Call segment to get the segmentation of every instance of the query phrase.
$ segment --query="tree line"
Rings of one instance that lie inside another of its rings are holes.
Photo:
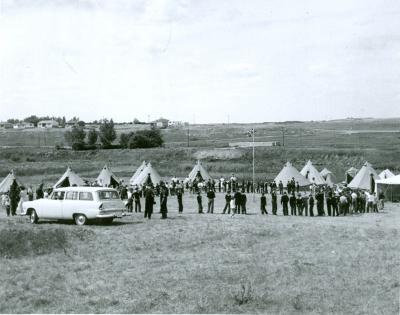
[[[71,146],[73,150],[91,150],[100,148],[103,149],[109,149],[122,148],[127,149],[144,148],[161,147],[164,143],[162,135],[160,130],[153,128],[149,130],[140,130],[135,132],[121,133],[119,137],[119,142],[115,143],[117,136],[113,120],[104,119],[99,121],[99,129],[91,128],[89,131],[85,131],[84,127],[77,124],[73,126],[71,130],[65,132],[64,137],[67,143]]]

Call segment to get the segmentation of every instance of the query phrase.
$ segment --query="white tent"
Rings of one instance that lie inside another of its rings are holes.
[[[149,184],[149,180],[153,185],[159,184],[161,182],[161,178],[157,171],[152,167],[151,163],[148,163],[147,165],[137,177],[132,183],[131,181],[131,185],[142,185]]]
[[[8,192],[9,192],[11,186],[14,180],[17,180],[18,187],[20,184],[16,178],[13,170],[11,170],[11,172],[1,181],[0,186],[0,194],[4,194]]]
[[[143,161],[142,163],[137,169],[133,175],[130,180],[130,184],[133,185],[133,183],[136,179],[141,173],[147,165],[146,161]]]
[[[346,171],[345,174],[345,181],[348,185],[351,182],[356,175],[358,171],[359,170],[353,167],[352,167]]]
[[[194,167],[190,173],[189,172],[188,180],[194,181],[195,179],[199,182],[207,181],[211,179],[212,179],[208,172],[205,170],[200,161],[197,161],[196,165]]]
[[[288,161],[280,172],[276,177],[275,180],[276,183],[279,183],[279,181],[282,181],[284,187],[287,187],[287,182],[291,180],[292,180],[293,177],[295,181],[298,182],[300,187],[308,186],[312,183],[307,179],[289,162]]]
[[[105,165],[96,180],[96,182],[101,186],[106,187],[111,186],[115,187],[119,186],[120,182],[119,178],[114,175],[107,165]]]
[[[68,167],[66,171],[53,187],[54,188],[66,187],[75,186],[83,186],[86,184],[85,183],[76,173],[72,171],[70,167]]]
[[[315,167],[313,165],[311,161],[309,160],[300,172],[300,174],[301,174],[308,179],[311,183],[315,183],[317,185],[322,185],[326,184],[325,181],[325,180]]]
[[[325,178],[326,178],[327,175],[333,172],[331,172],[331,171],[326,168],[324,168],[320,173],[321,176]]]
[[[357,174],[353,179],[348,185],[348,187],[354,189],[358,189],[371,190],[371,191],[375,190],[375,181],[379,179],[380,179],[377,173],[376,172],[368,162],[366,162]]]
[[[376,191],[378,195],[379,195],[382,191],[385,196],[386,201],[387,200],[394,201],[400,201],[400,175],[395,176],[384,179],[376,180]]]
[[[335,176],[331,171],[326,168],[324,168],[320,173],[322,177],[323,177],[325,181],[327,186],[332,187],[337,183],[337,180]]]
[[[379,174],[380,179],[386,179],[392,177],[393,177],[396,175],[392,173],[389,169],[386,169]]]

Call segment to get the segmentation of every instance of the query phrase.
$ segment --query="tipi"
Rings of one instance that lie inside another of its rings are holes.
[[[311,183],[315,183],[317,185],[322,185],[326,184],[325,181],[325,180],[318,171],[313,165],[310,159],[300,172],[300,174],[307,178]]]
[[[146,161],[143,161],[142,163],[137,169],[133,175],[130,180],[130,184],[133,185],[133,183],[136,179],[141,173],[147,165]]]
[[[53,187],[54,188],[66,187],[75,186],[83,186],[86,184],[85,183],[76,173],[72,171],[70,167],[68,167],[66,171]]]
[[[356,175],[358,171],[359,170],[353,167],[352,167],[346,171],[345,174],[345,181],[348,185],[351,182]]]
[[[295,181],[298,182],[300,187],[302,187],[307,186],[311,184],[309,180],[307,179],[301,174],[299,172],[290,162],[287,162],[283,168],[277,176],[276,175],[275,182],[278,183],[280,182],[278,181],[282,181],[284,187],[287,187],[287,182],[291,180],[292,180],[293,177]]]
[[[322,177],[323,177],[325,181],[327,186],[332,187],[337,183],[337,179],[336,178],[332,172],[326,168],[324,168],[320,173]]]
[[[189,180],[193,182],[194,181],[200,182],[207,181],[211,179],[212,179],[208,172],[206,171],[199,160],[198,160],[196,164],[192,170],[189,174],[188,179]]]
[[[0,194],[4,194],[8,192],[9,192],[11,186],[14,180],[17,180],[17,183],[20,187],[20,185],[17,179],[16,178],[13,170],[11,170],[11,171],[3,180],[0,184]]]
[[[386,179],[392,177],[393,177],[396,175],[392,173],[389,169],[386,169],[379,174],[380,179]]]
[[[105,165],[96,180],[96,181],[100,186],[107,187],[111,186],[114,187],[118,187],[120,183],[120,182],[119,178],[114,175],[107,165]]]
[[[151,184],[155,185],[160,183],[161,182],[161,178],[157,171],[153,168],[150,162],[149,162],[145,168],[142,171],[132,183],[131,181],[131,185],[142,185]]]
[[[376,172],[368,162],[366,162],[357,174],[353,179],[347,186],[353,189],[361,189],[375,191],[375,181],[380,179],[377,173]]]

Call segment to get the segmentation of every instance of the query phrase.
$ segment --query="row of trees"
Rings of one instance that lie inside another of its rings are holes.
[[[113,120],[102,119],[104,120],[99,121],[99,131],[93,128],[86,132],[82,126],[76,125],[64,134],[65,139],[70,146],[75,150],[88,150],[98,148],[98,141],[100,141],[102,148],[127,148],[131,149],[140,148],[145,148],[160,147],[164,144],[161,132],[157,129],[145,130],[121,134],[119,140],[119,145],[113,144],[117,137]]]

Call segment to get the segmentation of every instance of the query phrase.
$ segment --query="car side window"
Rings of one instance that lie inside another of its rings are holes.
[[[78,194],[77,192],[69,191],[66,193],[65,200],[77,200],[78,198]]]
[[[90,192],[80,192],[79,195],[79,200],[90,201],[94,200],[93,199],[92,193]]]
[[[63,191],[55,191],[57,192],[53,192],[52,196],[51,194],[51,199],[54,200],[63,200],[64,198],[65,192]]]

